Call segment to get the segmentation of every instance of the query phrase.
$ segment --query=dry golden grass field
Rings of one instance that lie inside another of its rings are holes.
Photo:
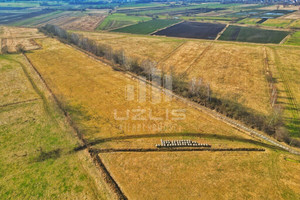
[[[73,148],[79,145],[71,130],[66,124],[62,115],[48,97],[49,97],[40,81],[23,56],[19,54],[6,55],[0,55],[0,135],[1,144],[0,149],[0,193],[1,199],[107,199],[111,199],[111,195],[105,188],[101,179],[95,179],[95,176],[98,172],[93,163],[85,152],[73,152]]]
[[[205,83],[210,83],[212,90],[219,94],[221,97],[236,101],[247,107],[252,109],[259,113],[268,114],[271,110],[269,100],[268,87],[264,72],[265,68],[264,63],[263,46],[258,45],[240,44],[236,44],[220,42],[214,42],[202,40],[190,40],[159,37],[139,36],[135,36],[123,34],[99,33],[83,33],[84,35],[92,38],[102,43],[110,45],[116,49],[124,49],[125,52],[141,59],[149,58],[158,62],[160,68],[166,69],[173,67],[176,72],[181,73],[186,72],[189,78],[202,78]]]
[[[58,42],[59,41],[47,39],[37,41],[44,48],[27,54],[29,58],[37,68],[67,108],[79,123],[85,135],[88,139],[116,137],[131,134],[145,134],[166,133],[183,132],[196,133],[203,132],[209,134],[232,135],[241,134],[241,133],[206,115],[174,99],[171,102],[163,93],[147,85],[141,90],[146,94],[146,98],[144,102],[137,100],[137,88],[140,86],[138,82],[127,77],[123,73],[115,71],[108,66],[90,58],[84,54]],[[180,109],[184,110],[186,117],[184,120],[177,120],[174,124],[175,115],[172,115],[172,109]],[[126,101],[126,86],[131,86],[135,88],[134,100],[130,101]],[[144,109],[145,113],[140,117],[147,120],[134,120],[136,109]],[[128,120],[119,120],[115,118],[115,111],[118,118],[126,116],[127,109],[131,111]],[[141,124],[145,126],[145,130],[134,130],[134,128]],[[166,116],[167,108],[169,113],[168,119]],[[157,127],[157,130],[153,131],[152,126]],[[161,118],[155,121],[155,117]],[[164,126],[160,129],[162,122]],[[132,129],[127,130],[127,126]]]
[[[256,139],[178,100],[168,97],[161,91],[144,84],[121,72],[115,71],[109,66],[104,64],[69,46],[63,44],[54,39],[37,39],[37,43],[43,48],[26,54],[63,106],[70,114],[73,120],[86,139],[93,144],[95,148],[154,148],[161,138],[170,139],[190,139],[211,144],[215,147],[248,147],[265,148],[266,152],[164,152],[124,153],[100,153],[99,155],[110,173],[125,195],[130,199],[181,199],[188,195],[192,199],[300,199],[300,158],[286,153]],[[207,49],[210,44],[204,41],[197,41],[197,48],[208,51],[222,51],[219,55],[224,61],[224,67],[228,65],[233,68],[232,73],[239,70],[242,77],[250,73],[254,85],[263,78],[263,67],[252,68],[247,60],[242,60],[236,64],[234,61],[226,60],[226,55],[231,55],[238,62],[238,49],[243,56],[249,50],[253,62],[262,65],[263,48],[257,45],[247,47],[240,45],[236,51],[230,49],[230,43],[214,43],[211,48]],[[172,52],[177,53],[182,46],[199,58],[199,54],[192,50],[194,46],[187,42],[182,44],[183,40],[171,39],[166,48],[171,48],[162,56],[158,54],[154,56],[167,61]],[[186,117],[181,120],[171,112],[175,109]],[[166,38],[148,38],[152,41],[167,40]],[[238,84],[225,80],[221,80],[225,83]],[[136,116],[142,109],[144,114]],[[205,59],[205,52],[200,59]],[[126,118],[127,110],[130,117]],[[117,34],[112,37],[121,37]],[[278,49],[278,54],[283,53]],[[260,91],[265,89],[255,88]],[[256,75],[261,73],[261,77]],[[118,119],[123,116],[123,120]]]

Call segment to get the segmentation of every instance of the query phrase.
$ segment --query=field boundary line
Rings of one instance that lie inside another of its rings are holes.
[[[73,121],[67,111],[65,110],[60,102],[56,96],[48,85],[45,80],[37,69],[32,63],[29,59],[26,54],[22,54],[26,60],[35,72],[36,72],[40,79],[43,83],[48,91],[51,95],[51,96],[58,107],[62,112],[69,126],[78,138],[82,145],[87,149],[90,156],[96,165],[101,170],[99,170],[102,177],[106,183],[112,190],[119,200],[126,200],[127,198],[121,190],[117,183],[116,182],[112,177],[109,172],[104,165],[99,156],[94,154],[89,151],[90,147],[86,140],[83,138],[83,134],[79,131],[79,129]]]
[[[219,38],[225,31],[229,26],[229,24],[227,24],[222,31],[218,33],[217,38],[216,36],[215,40],[216,42]]]
[[[109,148],[107,149],[90,149],[90,151],[91,151],[98,154],[101,153],[106,153],[125,152],[187,152],[210,151],[215,152],[220,151],[224,152],[225,151],[247,151],[245,152],[257,151],[262,152],[266,150],[262,148],[181,148],[183,149],[177,148],[131,148],[127,149],[115,148]]]
[[[291,36],[293,33],[294,32],[290,32],[287,36],[283,38],[279,44],[280,45],[284,44]]]
[[[152,35],[159,31],[163,30],[176,25],[184,22],[184,20],[183,20],[181,21],[180,21],[174,24],[172,24],[163,28],[155,30],[154,32],[147,34],[148,35]]]
[[[215,111],[200,105],[192,101],[180,96],[176,94],[171,91],[161,87],[137,75],[124,70],[120,68],[118,68],[121,72],[128,75],[133,79],[142,81],[158,89],[163,91],[172,97],[190,106],[207,114],[215,119],[222,121],[227,124],[235,128],[248,135],[259,138],[276,146],[293,154],[300,155],[300,151],[296,150],[293,149],[285,145],[283,145],[279,142],[274,139],[273,139],[258,132],[251,128],[246,127],[245,125],[241,123],[231,119]],[[103,58],[98,57],[74,45],[63,43],[70,47],[75,49],[85,54],[89,57],[97,61],[105,64],[108,65],[113,68],[117,68],[112,63],[108,61]]]
[[[1,108],[9,106],[16,105],[24,103],[32,102],[38,100],[42,99],[40,98],[33,98],[35,99],[31,99],[17,102],[10,103],[6,104],[0,105],[0,109]]]

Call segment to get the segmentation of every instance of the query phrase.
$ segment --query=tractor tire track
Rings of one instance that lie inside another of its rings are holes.
[[[191,63],[184,71],[183,74],[189,74],[191,70],[192,70],[195,65],[196,64],[202,60],[202,59],[208,51],[212,48],[213,44],[213,42],[211,43],[196,57]]]
[[[177,52],[178,52],[179,49],[187,43],[187,41],[183,41],[185,42],[182,42],[169,53],[157,63],[157,67],[158,66],[169,59],[169,58]]]
[[[11,106],[21,104],[31,102],[41,99],[42,98],[33,98],[35,99],[31,99],[17,102],[10,103],[6,104],[0,105],[0,108],[7,107],[7,106]]]

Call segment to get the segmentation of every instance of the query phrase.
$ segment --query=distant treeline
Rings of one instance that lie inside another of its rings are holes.
[[[112,63],[115,70],[119,70],[128,71],[147,78],[149,80],[155,82],[165,88],[164,76],[167,75],[171,76],[172,80],[172,91],[177,94],[225,115],[229,117],[243,122],[252,128],[256,128],[280,140],[292,145],[300,147],[300,141],[294,139],[292,140],[284,126],[280,107],[274,107],[274,110],[272,114],[268,116],[258,114],[253,110],[249,109],[238,103],[224,98],[220,98],[218,94],[212,92],[209,84],[203,82],[202,79],[194,80],[188,80],[187,75],[185,74],[177,74],[172,70],[172,66],[168,71],[162,71],[156,68],[157,62],[150,60],[144,60],[142,61],[126,55],[123,50],[114,50],[108,45],[100,44],[93,40],[76,33],[70,33],[58,26],[46,24],[48,25],[39,28],[40,31],[51,36],[57,36],[62,42],[75,45],[80,48],[97,56],[104,58]]]

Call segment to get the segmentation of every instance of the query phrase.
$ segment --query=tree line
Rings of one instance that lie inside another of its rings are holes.
[[[207,107],[229,117],[243,122],[252,128],[255,128],[264,132],[280,140],[295,146],[300,146],[300,141],[291,139],[287,131],[284,127],[282,116],[282,109],[278,108],[274,108],[272,114],[265,116],[257,113],[253,110],[246,107],[236,102],[223,98],[211,90],[209,83],[205,83],[201,78],[189,80],[186,74],[181,74],[175,73],[172,67],[167,71],[156,69],[157,64],[155,61],[147,59],[148,60],[140,60],[133,57],[127,56],[123,50],[114,50],[110,45],[101,44],[78,33],[71,33],[57,26],[48,24],[39,28],[39,31],[51,36],[56,36],[61,41],[65,43],[74,45],[96,56],[104,58],[112,63],[113,69],[117,70],[128,71],[141,76],[145,77],[149,80],[165,88],[165,82],[164,75],[168,74],[172,79],[172,90],[174,93],[189,99],[199,104]]]

